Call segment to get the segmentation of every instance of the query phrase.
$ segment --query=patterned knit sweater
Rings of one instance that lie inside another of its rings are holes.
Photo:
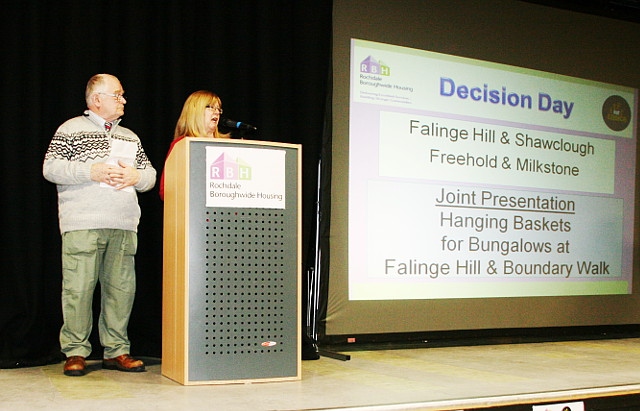
[[[138,204],[137,191],[142,192],[150,190],[155,185],[156,171],[145,154],[138,136],[130,130],[115,123],[109,134],[94,114],[87,111],[84,115],[73,118],[62,124],[55,133],[45,155],[43,166],[43,175],[49,181],[56,184],[58,193],[59,223],[61,233],[77,230],[98,229],[108,228],[137,231],[141,212]],[[140,179],[133,190],[117,190],[89,179],[92,164],[105,162],[110,158],[112,143],[117,140],[133,143],[137,146],[134,164],[140,174]]]

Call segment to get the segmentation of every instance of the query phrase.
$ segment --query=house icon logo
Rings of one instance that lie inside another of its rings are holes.
[[[384,62],[376,60],[373,56],[369,56],[360,63],[360,72],[363,73],[374,75],[390,76],[391,72],[391,68],[384,63]]]
[[[240,158],[234,159],[224,152],[209,166],[209,175],[212,180],[252,180],[252,167]]]

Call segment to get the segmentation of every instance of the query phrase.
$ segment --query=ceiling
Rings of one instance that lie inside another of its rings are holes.
[[[640,23],[640,0],[522,0],[532,3],[590,14],[592,14],[606,17]]]

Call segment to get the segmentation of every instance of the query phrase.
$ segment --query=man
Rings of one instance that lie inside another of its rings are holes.
[[[138,136],[130,130],[119,125],[126,101],[123,88],[117,78],[108,74],[97,74],[88,81],[85,93],[87,108],[83,115],[71,119],[62,124],[55,133],[45,155],[43,166],[43,177],[57,185],[60,232],[62,236],[62,299],[63,325],[60,332],[61,351],[67,356],[63,374],[70,376],[85,375],[86,359],[92,350],[89,338],[92,328],[92,300],[97,281],[101,283],[101,309],[98,326],[101,345],[104,347],[102,368],[131,372],[140,372],[146,370],[143,362],[130,356],[130,343],[127,330],[136,288],[134,258],[137,248],[137,229],[140,213],[136,192],[148,191],[155,185],[156,171],[145,154]]]

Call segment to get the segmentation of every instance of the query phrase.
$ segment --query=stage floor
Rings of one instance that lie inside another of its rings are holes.
[[[521,404],[539,404],[545,402],[574,402],[590,398],[617,398],[640,393],[640,338],[471,346],[360,351],[349,351],[349,362],[326,357],[317,360],[302,362],[302,379],[298,381],[225,385],[183,386],[162,376],[160,360],[147,357],[147,372],[136,374],[102,370],[99,362],[89,362],[90,371],[85,377],[67,377],[62,374],[62,363],[32,368],[0,370],[0,410],[81,410],[85,411],[124,410],[220,410],[224,411],[299,410],[465,410]]]

